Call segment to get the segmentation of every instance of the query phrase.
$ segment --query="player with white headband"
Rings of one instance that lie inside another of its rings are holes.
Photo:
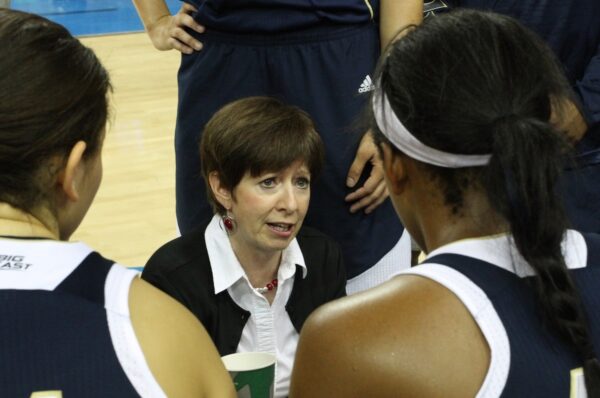
[[[415,137],[409,131],[396,116],[385,94],[381,89],[381,87],[377,87],[372,99],[373,112],[377,125],[382,133],[395,147],[401,150],[406,154],[415,159],[425,163],[441,167],[454,168],[481,166],[488,165],[491,155],[471,155],[457,154],[441,151],[424,144]]]
[[[596,352],[600,345],[600,236],[570,229],[556,191],[568,146],[565,134],[550,123],[551,115],[560,121],[563,101],[573,95],[550,49],[534,34],[510,17],[474,11],[456,10],[410,28],[388,50],[374,79],[378,84],[372,99],[371,125],[382,156],[389,195],[403,224],[427,255],[423,263],[401,273],[379,287],[327,304],[316,311],[305,323],[299,341],[290,397],[514,397],[600,397],[600,366]]]

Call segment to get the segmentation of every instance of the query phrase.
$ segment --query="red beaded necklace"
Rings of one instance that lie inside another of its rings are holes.
[[[267,292],[275,289],[278,285],[278,279],[276,278],[269,283],[265,286],[264,287],[254,288],[255,291],[261,294],[263,294],[267,293]]]

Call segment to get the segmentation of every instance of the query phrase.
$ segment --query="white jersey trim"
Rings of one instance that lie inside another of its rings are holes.
[[[0,243],[0,289],[25,290],[41,290],[52,291],[70,275],[93,250],[85,244],[80,242],[60,242],[52,240],[32,239],[32,240],[1,238]]]
[[[422,264],[417,267],[403,271],[397,275],[404,275],[408,274],[422,276],[435,281],[453,292],[467,308],[473,317],[484,336],[490,348],[490,365],[483,383],[476,398],[499,397],[506,383],[510,366],[510,347],[508,337],[501,321],[491,302],[483,291],[469,279],[461,273],[447,266],[438,264]]]
[[[426,258],[431,258],[439,254],[457,254],[479,259],[495,265],[504,269],[521,277],[534,276],[535,272],[529,264],[525,261],[516,248],[512,239],[507,234],[497,236],[460,240],[441,247],[428,254]],[[567,268],[571,269],[586,268],[588,251],[585,239],[580,232],[573,230],[566,230],[561,246]]]
[[[105,306],[110,334],[117,357],[126,375],[140,396],[145,397],[166,397],[166,395],[152,374],[136,336],[131,322],[129,308],[129,291],[133,279],[139,276],[139,272],[114,264],[107,277],[105,288]]]
[[[505,387],[510,366],[510,345],[506,331],[501,320],[485,292],[462,273],[442,264],[427,263],[401,272],[395,275],[418,275],[431,279],[453,292],[462,302],[472,315],[490,347],[490,365],[483,383],[476,397],[481,398],[494,398],[500,396]],[[498,235],[500,236],[461,240],[441,247],[428,254],[427,258],[442,254],[457,254],[485,261],[522,277],[533,276],[535,272],[520,255],[509,235]],[[585,239],[579,232],[572,230],[567,230],[562,243],[562,249],[566,264],[569,269],[586,268],[588,252]]]

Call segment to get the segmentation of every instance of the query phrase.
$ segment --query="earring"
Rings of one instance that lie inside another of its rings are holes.
[[[236,231],[237,225],[235,221],[229,214],[226,214],[222,216],[222,221],[228,233],[228,234],[232,234]]]

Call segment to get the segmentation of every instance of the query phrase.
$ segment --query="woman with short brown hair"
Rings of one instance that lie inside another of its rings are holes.
[[[323,145],[307,113],[268,97],[251,97],[234,102],[224,107],[213,116],[204,129],[200,149],[203,172],[215,213],[213,217],[196,230],[166,244],[153,255],[144,269],[143,277],[187,306],[202,322],[213,339],[221,355],[247,351],[265,351],[277,355],[275,397],[287,396],[298,335],[307,316],[319,305],[345,295],[345,272],[338,245],[323,234],[302,225],[309,203],[312,182],[322,167]]]

